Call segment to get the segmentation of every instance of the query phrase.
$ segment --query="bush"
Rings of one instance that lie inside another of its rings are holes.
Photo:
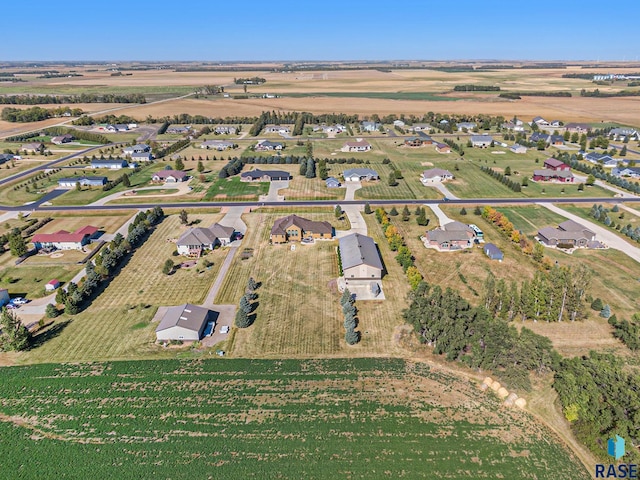
[[[56,306],[52,304],[48,304],[45,311],[47,318],[53,318],[58,317],[60,313]]]
[[[359,342],[361,337],[359,332],[354,330],[347,330],[345,334],[345,340],[349,345],[353,345]]]
[[[600,312],[603,308],[604,306],[602,301],[600,298],[596,298],[591,304],[591,308],[592,310]]]

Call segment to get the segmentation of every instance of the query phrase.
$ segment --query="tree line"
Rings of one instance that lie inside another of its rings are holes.
[[[0,104],[27,105],[54,104],[94,103],[146,103],[146,98],[141,94],[103,94],[101,95],[84,93],[79,95],[12,95],[0,96]]]
[[[489,175],[500,182],[505,185],[513,191],[516,192],[521,192],[521,186],[519,182],[514,181],[510,179],[508,175],[498,172],[487,166],[480,166],[481,171]]]
[[[62,126],[57,126],[55,127],[50,127],[45,130],[47,134],[52,136],[69,134],[73,136],[77,139],[84,140],[91,142],[102,144],[107,144],[111,143],[110,139],[105,136],[101,134]]]
[[[54,117],[59,117],[67,113],[71,116],[80,116],[84,112],[80,108],[72,109],[69,107],[61,107],[53,109],[47,109],[37,106],[26,109],[21,109],[9,107],[4,107],[0,115],[0,118],[5,121],[12,122],[19,122],[23,123],[30,122],[34,122],[48,119]]]
[[[478,91],[482,92],[485,91],[499,91],[502,89],[498,86],[494,86],[467,84],[469,85],[456,85],[453,90],[456,91],[462,91],[466,92],[467,91],[471,92]]]

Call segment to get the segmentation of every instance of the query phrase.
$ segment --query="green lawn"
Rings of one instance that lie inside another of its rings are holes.
[[[42,261],[37,261],[6,268],[0,272],[0,288],[7,288],[11,296],[22,296],[31,299],[41,297],[45,295],[44,287],[51,279],[58,279],[62,284],[72,279],[74,275],[84,267],[75,263],[65,263],[62,257],[59,262],[57,259],[48,259],[48,262]]]
[[[515,229],[519,230],[530,236],[534,236],[540,228],[547,226],[555,227],[567,219],[553,212],[548,209],[538,205],[529,205],[531,206],[505,207],[496,207],[497,210],[506,215],[513,224]]]
[[[223,200],[239,200],[254,201],[258,199],[258,196],[268,193],[269,189],[269,182],[242,182],[238,176],[228,178],[220,179],[216,179],[213,183],[208,186],[207,191],[204,197],[204,201]]]
[[[481,394],[475,383],[453,375],[437,367],[396,359],[290,360],[177,360],[29,366],[2,368],[3,387],[0,396],[0,437],[0,464],[5,472],[15,471],[19,478],[114,478],[114,467],[119,479],[160,478],[276,478],[285,479],[350,478],[534,478],[540,480],[558,478],[558,472],[566,472],[575,480],[591,478],[583,465],[552,432],[522,410],[504,408],[492,393]]]

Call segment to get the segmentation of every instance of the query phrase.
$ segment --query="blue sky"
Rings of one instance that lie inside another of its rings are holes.
[[[392,1],[334,0],[222,1],[110,0],[106,2],[67,0],[59,4],[37,0],[6,2],[2,8],[2,23],[6,29],[0,44],[0,61],[40,60],[176,60],[232,61],[295,60],[386,60],[409,59],[436,60],[480,59],[583,60],[640,60],[640,35],[636,32],[640,4],[638,0],[620,0],[613,2],[567,0],[524,2],[485,0],[412,0]]]

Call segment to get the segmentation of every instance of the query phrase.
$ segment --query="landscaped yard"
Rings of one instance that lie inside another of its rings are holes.
[[[238,176],[228,178],[218,179],[208,186],[207,192],[203,199],[206,201],[220,201],[229,200],[256,201],[259,195],[268,194],[269,186],[269,182],[242,182]]]
[[[81,361],[90,361],[103,359],[144,358],[173,355],[170,351],[164,351],[154,344],[156,324],[149,323],[159,305],[177,305],[188,302],[197,304],[203,301],[218,272],[227,253],[226,249],[217,249],[205,257],[214,264],[210,269],[202,268],[202,261],[198,261],[198,266],[187,269],[178,269],[172,276],[164,275],[161,270],[165,260],[170,259],[179,264],[185,258],[172,255],[176,248],[174,243],[168,240],[178,237],[185,227],[180,226],[178,217],[173,215],[166,218],[156,229],[149,238],[123,265],[122,269],[84,312],[72,317],[64,315],[53,325],[65,325],[58,335],[21,357],[22,362]],[[200,224],[207,226],[221,218],[220,214],[191,214],[190,221],[201,219]],[[50,279],[48,274],[44,284]]]

